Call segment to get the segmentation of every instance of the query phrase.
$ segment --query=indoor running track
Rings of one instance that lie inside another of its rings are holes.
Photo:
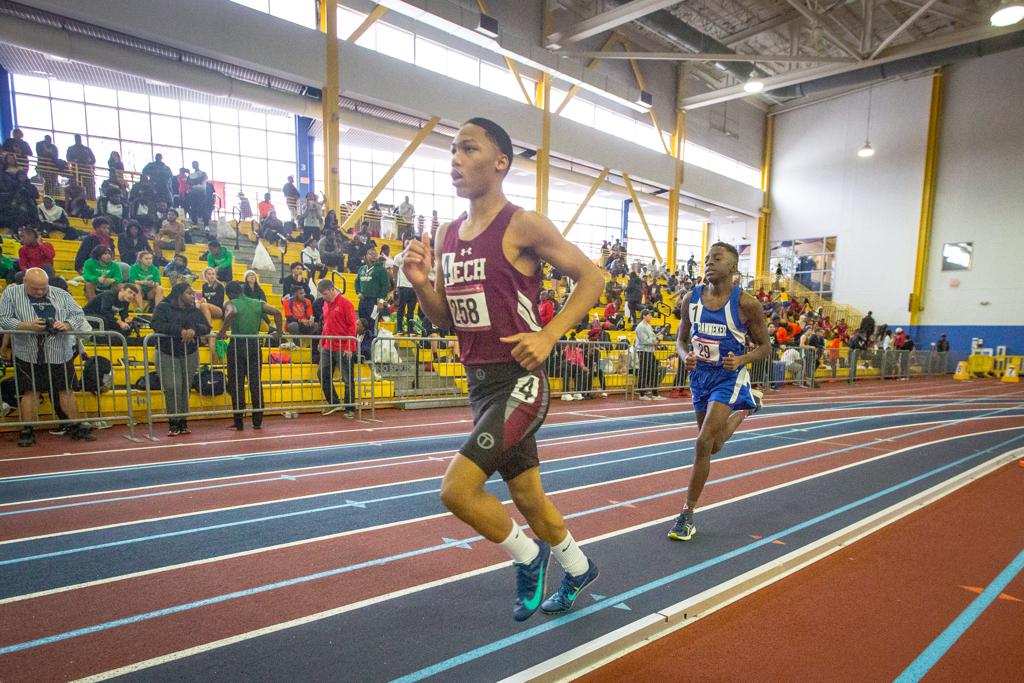
[[[227,438],[222,425],[199,424],[190,442],[132,445],[111,435],[66,454],[66,442],[46,441],[30,453],[5,449],[0,470],[0,680],[60,680],[118,676],[153,679],[340,680],[494,680],[515,674],[769,562],[1024,444],[1024,389],[1002,383],[923,380],[772,393],[765,410],[749,419],[715,459],[693,543],[670,543],[664,536],[683,499],[697,431],[686,401],[556,403],[540,437],[544,485],[603,574],[570,614],[556,619],[538,614],[521,625],[510,619],[514,574],[504,554],[443,511],[436,494],[441,475],[468,427],[466,410],[382,414],[381,424],[322,419],[270,421],[264,435]],[[497,480],[488,485],[503,500],[508,494]],[[551,591],[560,573],[553,561]],[[889,668],[908,666],[917,653]],[[971,585],[986,583],[981,569]],[[743,599],[728,608],[743,611]]]

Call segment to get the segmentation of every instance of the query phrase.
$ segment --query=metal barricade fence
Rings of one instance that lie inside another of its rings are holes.
[[[548,376],[552,397],[561,400],[590,400],[615,394],[629,395],[636,385],[637,363],[631,356],[629,345],[624,342],[577,340],[559,340],[548,357],[545,369]]]
[[[11,336],[13,364],[2,372],[3,402],[18,410],[17,420],[4,420],[1,424],[6,427],[70,426],[81,424],[93,428],[105,428],[116,422],[126,424],[128,428],[127,439],[136,440],[134,410],[135,399],[129,373],[130,360],[129,347],[124,336],[114,331],[55,331],[1,330],[0,334]],[[46,358],[70,358],[66,363],[46,363]]]
[[[326,414],[344,412],[346,417],[363,418],[363,407],[369,405],[372,389],[366,386],[372,376],[369,366],[360,361],[356,337],[311,335],[228,335],[210,344],[211,337],[196,338],[193,344],[183,344],[179,338],[153,333],[144,338],[142,348],[142,373],[137,381],[145,396],[148,437],[155,441],[154,422],[167,420],[170,430],[186,428],[189,417],[231,416],[237,426],[242,426],[247,413],[255,428],[261,426],[265,415],[270,412],[292,418],[298,417],[300,411],[319,410]]]

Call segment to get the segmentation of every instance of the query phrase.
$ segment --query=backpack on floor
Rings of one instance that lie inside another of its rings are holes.
[[[226,390],[226,377],[223,371],[215,370],[205,367],[194,376],[191,384],[191,388],[204,396],[215,396],[223,394]]]
[[[138,378],[134,384],[133,388],[140,391],[145,391],[146,389],[147,375],[149,380],[149,387],[151,391],[160,390],[161,388],[160,377],[158,373],[154,371],[151,371],[144,375]]]
[[[90,356],[85,362],[82,374],[82,388],[84,391],[96,394],[112,389],[113,381],[112,363],[109,359],[99,356]]]

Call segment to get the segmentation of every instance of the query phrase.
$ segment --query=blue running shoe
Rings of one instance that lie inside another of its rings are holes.
[[[592,559],[588,559],[588,570],[583,575],[575,576],[566,573],[563,578],[559,589],[541,604],[542,613],[550,615],[561,614],[570,610],[583,589],[595,581],[599,575],[598,567]]]
[[[516,599],[513,612],[513,616],[516,621],[524,621],[533,615],[540,606],[545,589],[545,584],[547,576],[547,567],[550,555],[550,545],[538,539],[539,552],[534,561],[529,564],[513,563],[517,573],[516,584]]]

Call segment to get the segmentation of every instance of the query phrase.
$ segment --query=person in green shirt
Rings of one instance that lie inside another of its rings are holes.
[[[391,278],[383,264],[380,263],[378,253],[375,248],[371,248],[366,253],[364,265],[360,267],[355,281],[355,289],[359,297],[357,319],[363,318],[369,322],[368,332],[375,335],[377,318],[376,312],[378,301],[384,298],[390,293],[392,286]]]
[[[148,251],[139,251],[135,262],[129,269],[129,282],[137,284],[140,288],[140,297],[139,308],[144,307],[145,300],[151,302],[150,310],[154,309],[157,304],[163,299],[163,290],[161,284],[161,277],[159,269],[153,262],[153,254]]]
[[[262,357],[260,340],[258,336],[262,319],[266,315],[273,316],[275,323],[275,337],[279,340],[283,322],[281,312],[260,300],[244,296],[244,289],[241,282],[230,281],[225,288],[228,301],[225,306],[225,317],[217,339],[224,339],[228,329],[231,333],[231,340],[226,351],[227,373],[227,389],[232,401],[233,419],[232,430],[239,431],[244,430],[243,419],[246,407],[245,385],[248,381],[252,407],[252,425],[255,430],[261,429],[264,403],[261,380]]]
[[[82,276],[85,282],[85,290],[87,301],[91,301],[99,292],[109,290],[114,283],[124,281],[123,272],[119,263],[113,261],[112,251],[106,247],[101,245],[94,248],[83,265]]]
[[[219,241],[215,240],[211,240],[208,244],[208,250],[206,254],[207,266],[217,270],[217,279],[225,283],[230,282],[233,278],[233,254],[228,248],[221,245]]]

